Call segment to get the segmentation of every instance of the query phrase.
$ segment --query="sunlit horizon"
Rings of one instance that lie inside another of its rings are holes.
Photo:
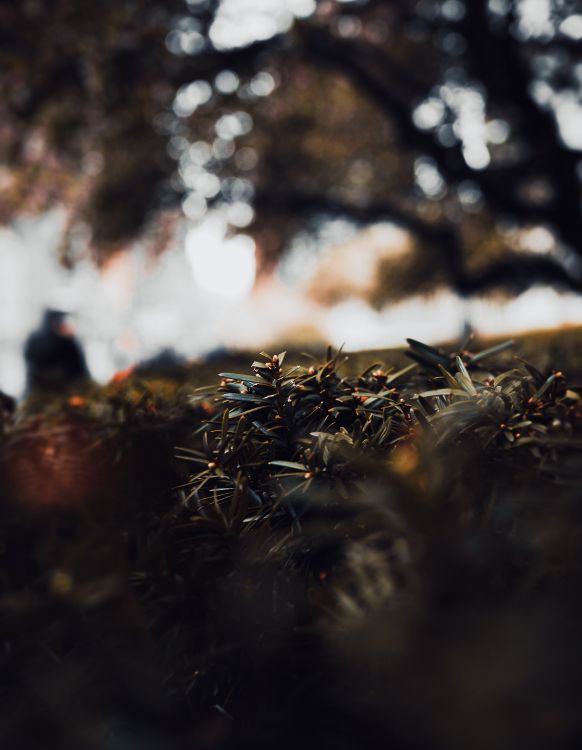
[[[456,339],[470,325],[480,337],[493,337],[582,324],[582,299],[576,295],[560,293],[548,287],[534,287],[513,299],[497,300],[476,297],[467,300],[446,289],[397,301],[376,310],[361,296],[359,287],[347,288],[345,298],[328,305],[315,300],[312,289],[318,278],[318,258],[327,258],[339,279],[354,277],[352,249],[341,254],[341,243],[330,230],[329,244],[317,253],[310,270],[303,263],[310,246],[295,245],[296,261],[289,255],[277,271],[255,283],[256,264],[254,242],[243,235],[226,236],[224,218],[217,214],[186,231],[179,231],[172,246],[154,262],[140,242],[111,260],[100,272],[88,258],[69,271],[60,266],[57,252],[64,225],[63,213],[54,211],[39,217],[22,220],[0,231],[0,260],[5,271],[0,278],[0,389],[14,396],[21,396],[26,378],[21,348],[46,308],[63,309],[70,314],[76,334],[85,350],[91,374],[98,382],[107,382],[115,372],[171,348],[182,358],[197,359],[223,348],[253,352],[277,342],[297,347],[327,344],[353,351],[400,347],[408,336],[432,343]],[[370,243],[367,274],[374,274],[373,258],[378,237],[392,238],[392,252],[401,252],[403,234],[396,226],[383,224],[381,233],[361,233]],[[350,233],[347,248],[358,243],[358,234]],[[289,271],[294,262],[304,271]],[[361,239],[363,259],[367,249]]]

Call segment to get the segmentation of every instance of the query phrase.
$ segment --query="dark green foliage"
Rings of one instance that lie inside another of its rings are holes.
[[[253,362],[253,375],[221,373],[222,384],[215,394],[203,390],[197,398],[212,402],[218,413],[201,426],[202,450],[184,451],[184,458],[200,465],[200,470],[192,478],[186,502],[193,500],[201,507],[221,505],[221,496],[229,495],[242,481],[258,514],[271,513],[282,503],[293,516],[292,505],[287,498],[309,490],[313,480],[334,482],[346,492],[344,482],[360,476],[352,461],[356,451],[366,451],[370,457],[385,455],[390,447],[408,434],[412,425],[411,407],[400,399],[398,384],[414,366],[389,374],[372,366],[358,378],[341,377],[337,370],[339,353],[332,357],[330,351],[327,361],[316,367],[283,369],[284,353],[273,356],[263,353],[267,361]]]
[[[0,585],[1,695],[0,737],[3,747],[34,748],[40,731],[48,748],[319,748],[533,748],[572,748],[582,735],[578,706],[582,697],[579,634],[582,624],[581,403],[579,391],[560,371],[541,372],[498,346],[476,353],[468,340],[452,353],[412,341],[410,351],[417,363],[396,371],[377,363],[357,375],[345,372],[341,354],[329,352],[323,363],[287,366],[285,354],[263,354],[248,374],[224,371],[217,386],[195,390],[129,378],[44,412],[44,423],[85,430],[103,450],[99,484],[77,504],[42,503],[54,491],[37,480],[38,503],[19,498],[14,484],[2,508]],[[11,426],[9,415],[4,435],[4,476],[17,448],[45,433],[37,417]],[[96,457],[77,436],[79,491],[86,473],[82,462]],[[177,461],[167,458],[169,445],[179,444]],[[30,474],[46,466],[30,461]]]
[[[580,427],[580,394],[567,388],[561,371],[545,376],[525,361],[509,370],[484,369],[489,359],[513,346],[511,340],[474,354],[462,347],[459,353],[447,353],[410,339],[410,356],[418,362],[393,373],[374,363],[358,376],[344,376],[338,371],[340,352],[318,366],[283,368],[284,353],[272,356],[263,352],[265,360],[252,363],[253,374],[223,373],[220,387],[200,390],[192,402],[211,404],[215,413],[198,428],[199,448],[181,448],[180,457],[196,466],[183,501],[188,508],[196,507],[203,516],[217,514],[228,525],[225,510],[234,499],[240,511],[240,494],[245,495],[244,511],[257,520],[271,515],[296,517],[294,505],[302,506],[313,482],[331,485],[344,498],[355,483],[377,473],[376,463],[385,461],[397,447],[421,448],[432,461],[435,451],[472,442],[486,460],[522,463],[525,467],[540,460],[540,470],[557,482],[565,481],[568,473],[562,459],[580,449],[574,434]],[[238,528],[245,518],[237,518]]]

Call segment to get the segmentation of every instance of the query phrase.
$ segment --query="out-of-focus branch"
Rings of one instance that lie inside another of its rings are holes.
[[[307,58],[317,64],[339,70],[355,84],[358,90],[370,99],[382,111],[390,117],[401,144],[406,147],[431,156],[435,159],[444,175],[452,182],[474,176],[465,164],[460,147],[445,148],[436,141],[430,132],[418,130],[414,125],[411,114],[411,101],[397,95],[393,88],[393,80],[389,75],[381,79],[370,70],[363,44],[335,37],[325,28],[306,25],[302,28],[301,34]],[[421,92],[419,88],[416,93],[416,98],[420,98]],[[429,94],[427,89],[423,94]]]
[[[514,185],[503,178],[496,179],[495,173],[489,170],[484,173],[482,182],[486,196],[495,207],[509,209],[517,216],[526,211],[553,223],[563,239],[576,252],[582,254],[582,214],[580,208],[580,185],[576,172],[576,161],[571,150],[564,144],[559,134],[554,115],[535,101],[531,94],[532,77],[519,43],[509,30],[509,26],[515,22],[514,13],[503,28],[493,31],[490,24],[485,0],[475,0],[466,6],[466,14],[461,26],[467,40],[467,58],[470,70],[483,84],[490,98],[502,109],[519,112],[520,135],[529,150],[526,165],[549,177],[558,196],[546,206],[529,207],[520,200]]]
[[[552,113],[540,110],[529,94],[529,82],[513,40],[508,37],[503,41],[497,40],[488,27],[487,20],[482,13],[471,16],[471,37],[468,42],[472,58],[482,61],[477,70],[491,94],[509,107],[521,106],[529,121],[524,127],[527,147],[536,159],[538,154],[544,159],[541,164],[531,158],[507,169],[495,168],[478,171],[469,168],[463,157],[460,145],[450,147],[441,145],[430,132],[420,130],[414,125],[411,115],[411,97],[402,96],[401,90],[406,81],[398,75],[396,64],[385,66],[385,75],[378,77],[377,66],[371,66],[365,44],[337,38],[325,28],[305,25],[301,32],[307,56],[315,62],[339,70],[354,82],[360,91],[390,117],[402,146],[432,157],[450,185],[469,178],[479,184],[486,199],[495,211],[512,215],[519,220],[549,222],[554,225],[561,239],[577,253],[582,255],[582,219],[579,205],[580,187],[574,170],[575,164],[571,151],[561,142]],[[555,187],[560,193],[557,199],[545,205],[533,205],[519,198],[513,178],[535,174],[535,168],[554,176]],[[482,3],[478,0],[471,8],[471,13],[476,14]],[[501,63],[491,62],[496,56]]]
[[[395,204],[380,202],[365,204],[353,204],[321,194],[312,194],[295,191],[258,192],[254,204],[262,210],[280,210],[297,215],[322,214],[347,216],[362,224],[378,221],[391,221],[407,230],[421,242],[431,246],[437,252],[439,265],[445,272],[453,288],[463,296],[499,288],[521,290],[536,283],[544,283],[571,291],[582,292],[582,279],[571,274],[558,260],[551,257],[509,251],[503,260],[492,262],[485,270],[469,271],[464,264],[464,250],[458,230],[453,224],[445,222],[432,223],[426,221]]]
[[[255,72],[259,59],[269,53],[276,53],[280,55],[291,48],[292,42],[290,34],[278,34],[266,40],[261,40],[239,48],[221,50],[213,48],[194,56],[169,59],[167,72],[172,82],[177,85],[190,82],[196,79],[210,77],[225,69],[232,69],[241,72],[247,71]]]

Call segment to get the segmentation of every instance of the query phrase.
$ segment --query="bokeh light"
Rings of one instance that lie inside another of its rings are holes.
[[[229,238],[225,238],[226,224],[219,216],[213,216],[188,231],[185,242],[185,249],[195,282],[202,289],[213,294],[230,299],[239,300],[248,295],[252,289],[256,274],[255,243],[251,237],[240,234]]]

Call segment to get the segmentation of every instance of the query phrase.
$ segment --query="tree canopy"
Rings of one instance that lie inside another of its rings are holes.
[[[328,217],[344,217],[360,226],[391,220],[411,233],[411,250],[382,274],[388,291],[401,294],[446,282],[463,295],[504,286],[516,290],[540,281],[579,291],[582,287],[581,151],[582,147],[582,19],[574,0],[550,0],[538,4],[523,0],[279,0],[110,0],[88,5],[78,0],[5,2],[0,10],[1,220],[59,205],[66,207],[70,226],[62,258],[69,263],[88,241],[100,261],[149,229],[161,249],[168,237],[167,226],[183,213],[190,222],[200,221],[209,209],[224,209],[233,230],[253,234],[263,270],[282,257],[298,232],[313,231]]]

